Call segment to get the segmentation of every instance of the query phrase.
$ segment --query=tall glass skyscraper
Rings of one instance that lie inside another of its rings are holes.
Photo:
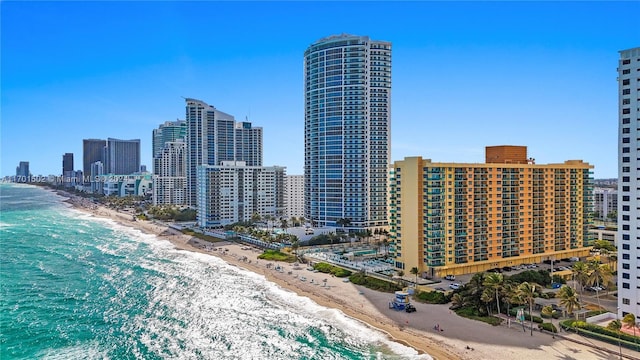
[[[368,228],[387,225],[387,173],[390,162],[391,96],[391,43],[372,40],[368,37],[342,34],[321,39],[311,45],[304,53],[305,131],[305,217],[318,226],[337,226],[339,219],[347,219],[352,228]]]

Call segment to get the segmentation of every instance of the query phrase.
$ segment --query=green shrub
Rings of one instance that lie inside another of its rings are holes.
[[[414,297],[419,301],[428,303],[433,304],[445,304],[450,301],[450,297],[439,291],[430,291],[432,292],[424,291],[419,291]]]
[[[588,323],[582,321],[578,321],[573,323],[573,327],[583,329],[594,333],[599,334],[605,335],[617,339],[618,337],[622,340],[628,341],[630,342],[639,341],[640,337],[636,336],[635,338],[633,335],[609,329],[608,328]]]
[[[328,273],[332,274],[337,277],[347,277],[351,275],[352,273],[351,271],[326,263],[318,263],[313,266],[313,268],[323,273]]]
[[[543,323],[538,325],[538,328],[547,331],[551,332],[556,333],[558,332],[557,328],[551,323]]]
[[[556,297],[556,293],[551,291],[549,292],[544,293],[544,295],[545,295],[547,299],[551,299]]]
[[[502,319],[492,316],[480,316],[476,309],[471,307],[463,307],[456,310],[455,311],[457,315],[467,318],[475,320],[480,321],[496,326],[501,323]]]
[[[265,250],[264,253],[258,256],[259,259],[278,261],[293,262],[296,260],[294,256],[281,252],[277,250],[273,250],[269,249],[270,250]]]
[[[371,289],[386,292],[392,293],[396,291],[402,290],[402,287],[396,283],[394,283],[367,276],[360,272],[358,273],[352,274],[349,278],[350,281],[355,284],[364,286]]]

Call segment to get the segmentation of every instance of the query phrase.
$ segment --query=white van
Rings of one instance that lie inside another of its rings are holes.
[[[306,228],[305,231],[305,235],[310,235],[314,234],[314,229],[312,228]]]

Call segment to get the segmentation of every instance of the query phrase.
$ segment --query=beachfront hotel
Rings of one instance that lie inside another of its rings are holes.
[[[592,242],[588,229],[591,223],[593,183],[591,165],[580,160],[570,160],[560,164],[537,164],[528,156],[525,146],[491,146],[486,148],[485,163],[438,163],[419,157],[409,157],[394,163],[390,202],[390,235],[394,243],[396,268],[408,271],[416,266],[422,275],[439,277],[480,272],[494,268],[566,258],[587,256]]]
[[[342,34],[323,38],[309,46],[304,53],[305,137],[305,162],[304,166],[305,218],[317,226],[336,226],[339,219],[349,219],[351,228],[367,228],[387,225],[387,170],[390,163],[391,91],[391,42],[372,40],[368,37]]]
[[[104,166],[104,150],[106,145],[106,140],[102,139],[83,139],[83,173],[86,175],[91,174],[91,170],[92,164],[96,162],[101,162]]]
[[[640,180],[638,176],[640,153],[640,133],[638,127],[640,123],[639,101],[640,77],[640,47],[620,51],[618,71],[619,118],[618,171],[618,242],[618,316],[622,317],[628,313],[632,313],[640,319],[640,232],[638,220],[640,216]]]
[[[209,165],[214,166],[221,165],[223,161],[244,161],[247,166],[262,166],[262,127],[252,127],[250,122],[241,122],[236,124],[233,116],[218,110],[214,107],[200,100],[187,98],[186,103],[186,175],[187,179],[186,188],[187,204],[196,208],[198,199],[202,197],[197,195],[198,186],[197,181],[198,177],[197,168],[202,165]]]
[[[258,166],[249,166],[243,161],[224,161],[219,165],[202,165],[197,167],[198,184],[197,195],[197,225],[203,228],[216,228],[242,221],[251,221],[255,212],[262,217],[271,216],[275,219],[279,219],[284,216],[284,186],[285,168],[277,166],[266,167]]]

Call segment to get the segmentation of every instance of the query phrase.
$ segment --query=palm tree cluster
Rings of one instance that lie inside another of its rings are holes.
[[[599,260],[591,260],[587,262],[577,262],[572,265],[573,278],[580,286],[580,297],[582,298],[585,287],[586,286],[596,287],[596,289],[602,289],[602,285],[609,289],[609,286],[612,282],[614,278],[612,268],[607,264],[601,264]],[[599,307],[601,307],[599,294],[601,290],[596,290],[596,299],[597,297]]]
[[[524,281],[519,283],[517,277],[509,277],[499,273],[476,273],[466,285],[455,291],[452,297],[452,308],[471,308],[475,310],[478,316],[489,316],[500,313],[508,313],[513,305],[523,305],[527,307],[530,315],[532,313],[535,298],[540,296],[544,287],[534,282]],[[558,292],[559,303],[570,315],[582,307],[574,289],[568,286],[563,286]]]

